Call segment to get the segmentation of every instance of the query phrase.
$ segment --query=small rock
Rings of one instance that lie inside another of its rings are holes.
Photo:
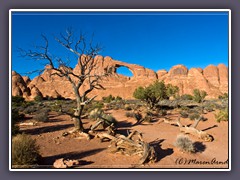
[[[64,164],[63,158],[59,159],[58,159],[54,162],[53,167],[56,168],[67,168],[67,166],[68,165]]]
[[[79,161],[77,160],[64,160],[64,162],[67,166],[68,167],[73,167],[75,165],[79,165]]]
[[[64,132],[63,131],[62,136],[67,136],[68,134],[68,132]]]

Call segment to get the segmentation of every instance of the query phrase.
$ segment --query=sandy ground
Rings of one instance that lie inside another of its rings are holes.
[[[177,136],[180,132],[178,127],[162,122],[162,118],[155,119],[154,122],[135,125],[136,121],[134,118],[127,118],[125,115],[126,110],[112,110],[107,112],[110,113],[118,120],[118,132],[116,133],[126,134],[128,130],[135,130],[142,132],[144,140],[152,145],[158,153],[157,162],[153,163],[149,163],[142,165],[138,164],[140,157],[138,156],[128,156],[120,154],[114,154],[109,151],[108,147],[111,142],[102,142],[96,138],[90,140],[82,139],[78,139],[68,136],[62,136],[63,132],[70,131],[73,127],[73,122],[68,115],[56,115],[58,114],[51,111],[49,117],[51,121],[44,123],[39,123],[34,126],[22,126],[21,131],[32,136],[36,141],[40,148],[40,153],[42,157],[41,168],[51,168],[55,160],[60,158],[69,159],[80,159],[81,164],[78,168],[228,168],[228,163],[225,162],[228,160],[228,122],[217,123],[214,116],[214,113],[209,113],[204,116],[208,118],[208,121],[200,122],[197,129],[206,131],[214,137],[214,142],[204,142],[196,137],[189,135],[190,139],[197,144],[198,150],[195,154],[184,153],[178,150],[174,145]],[[84,127],[88,128],[93,121],[84,118]],[[181,122],[186,125],[192,124],[193,121],[186,119],[182,119]],[[178,115],[175,113],[166,116],[175,120]]]

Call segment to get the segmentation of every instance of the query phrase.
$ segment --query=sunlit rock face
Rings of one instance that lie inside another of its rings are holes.
[[[119,96],[125,99],[133,99],[133,93],[136,88],[140,86],[147,86],[157,80],[163,80],[166,84],[170,84],[178,86],[180,90],[180,94],[192,94],[193,89],[205,90],[208,94],[208,98],[216,98],[224,93],[228,92],[228,68],[223,64],[219,64],[218,66],[210,65],[204,69],[198,68],[193,68],[189,69],[183,65],[177,65],[172,67],[169,71],[163,70],[158,70],[157,72],[139,65],[126,63],[121,61],[115,60],[108,56],[104,57],[99,55],[94,58],[95,67],[91,73],[92,75],[96,74],[101,75],[107,72],[111,74],[109,76],[102,79],[101,84],[104,88],[100,90],[94,90],[88,95],[90,96],[97,95],[97,99],[110,95]],[[44,97],[51,97],[55,98],[61,96],[65,98],[75,99],[75,98],[71,83],[66,78],[52,75],[56,72],[50,67],[46,66],[44,71],[40,76],[36,77],[31,81],[29,78],[20,76],[20,75],[13,71],[12,76],[12,94],[22,96],[28,99],[32,99],[35,97],[40,95]],[[133,76],[129,77],[118,74],[116,70],[120,67],[126,67],[132,72]],[[78,75],[81,71],[81,65],[80,61],[84,59],[79,59],[79,63],[72,69],[67,69]],[[80,87],[80,93],[84,92],[90,85],[86,82]]]

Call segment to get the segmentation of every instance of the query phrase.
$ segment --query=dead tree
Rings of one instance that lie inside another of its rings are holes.
[[[127,136],[121,135],[117,136],[113,136],[107,133],[99,133],[95,136],[101,139],[107,139],[111,140],[111,145],[109,146],[110,150],[110,152],[115,153],[121,153],[125,155],[131,156],[134,155],[138,155],[141,157],[139,161],[139,164],[143,164],[150,161],[154,163],[157,159],[157,155],[153,147],[143,140],[142,135],[142,134],[136,131],[134,131]]]
[[[171,125],[178,126],[180,129],[180,131],[186,134],[191,134],[195,136],[196,136],[204,141],[209,142],[213,141],[213,136],[203,131],[196,129],[196,128],[199,123],[203,118],[201,115],[198,119],[195,119],[194,124],[193,124],[190,126],[182,125],[182,123],[180,121],[180,116],[178,116],[178,118],[174,120],[167,120],[166,117],[163,121],[163,122]]]
[[[96,96],[92,97],[88,99],[87,97],[92,90],[97,89],[103,89],[100,83],[101,79],[109,74],[108,73],[100,74],[95,72],[97,65],[96,57],[101,50],[102,49],[99,44],[93,44],[92,38],[88,41],[86,37],[82,34],[79,35],[78,38],[74,38],[73,30],[68,29],[65,34],[61,33],[59,37],[55,37],[55,40],[69,51],[75,54],[76,58],[78,61],[79,68],[78,72],[74,72],[69,64],[70,60],[64,60],[61,58],[57,58],[52,56],[49,50],[49,42],[46,36],[42,35],[45,44],[40,46],[36,46],[33,50],[24,50],[19,48],[20,54],[24,57],[29,57],[35,60],[43,62],[46,67],[48,67],[46,70],[50,72],[52,76],[58,76],[67,79],[71,83],[72,87],[74,93],[76,98],[77,106],[75,110],[73,119],[75,122],[75,131],[83,132],[84,130],[81,117],[85,105],[91,102]],[[84,90],[84,92],[80,93],[80,89],[83,84],[88,84],[88,89]]]
[[[186,126],[182,125],[180,121],[180,117],[178,117],[177,122],[178,125],[180,129],[180,131],[186,134],[191,134],[195,136],[196,136],[204,141],[208,142],[212,142],[213,140],[213,136],[201,130],[196,129],[197,126],[202,119],[202,116],[200,116],[197,120],[196,118],[194,124],[190,125],[192,126]]]

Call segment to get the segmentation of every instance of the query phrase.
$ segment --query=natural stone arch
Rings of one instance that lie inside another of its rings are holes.
[[[116,65],[116,70],[114,71],[118,74],[120,74],[126,76],[130,78],[132,78],[134,75],[133,71],[128,67],[123,65]]]

